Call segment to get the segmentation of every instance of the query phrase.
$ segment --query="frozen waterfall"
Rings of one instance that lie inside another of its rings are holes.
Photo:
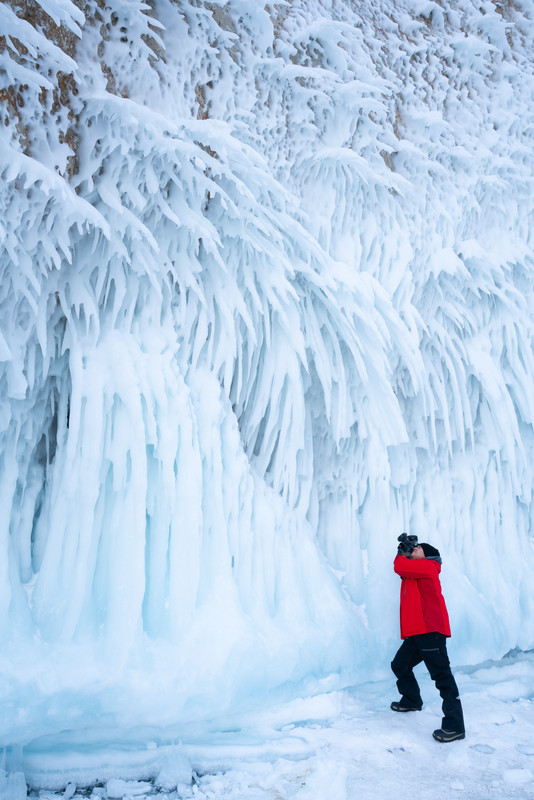
[[[534,11],[531,2],[396,0],[356,3],[345,0],[91,0],[0,3],[1,122],[0,313],[0,746],[37,753],[149,729],[170,740],[192,721],[283,696],[385,676],[398,639],[398,580],[391,570],[397,535],[405,529],[438,546],[444,559],[443,582],[452,622],[451,658],[460,665],[534,646],[534,431],[534,191]]]

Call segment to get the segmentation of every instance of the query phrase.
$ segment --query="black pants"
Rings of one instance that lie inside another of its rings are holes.
[[[446,637],[439,633],[427,633],[409,637],[405,639],[391,663],[391,667],[397,679],[397,686],[402,698],[401,702],[411,707],[422,706],[422,700],[419,686],[412,669],[423,661],[442,698],[442,709],[443,713],[442,728],[447,731],[464,732],[463,713],[457,685],[451,671],[446,645]]]

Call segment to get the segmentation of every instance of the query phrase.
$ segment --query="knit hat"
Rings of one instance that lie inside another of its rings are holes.
[[[439,562],[442,563],[441,557],[438,549],[427,543],[420,543],[420,545],[423,550],[425,557]]]

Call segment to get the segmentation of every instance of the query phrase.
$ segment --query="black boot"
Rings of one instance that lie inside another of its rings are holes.
[[[391,703],[390,708],[394,711],[399,712],[403,712],[418,711],[422,709],[422,704],[418,706],[414,706],[406,704],[402,701],[395,701]]]
[[[465,732],[460,732],[448,731],[441,728],[434,731],[432,736],[439,742],[451,742],[456,740],[460,740],[465,738]]]

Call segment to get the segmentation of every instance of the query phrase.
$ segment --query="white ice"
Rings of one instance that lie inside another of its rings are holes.
[[[466,740],[440,745],[430,735],[441,719],[440,699],[424,668],[416,668],[425,703],[422,713],[396,714],[389,710],[389,701],[396,698],[390,679],[276,704],[267,709],[196,723],[176,733],[173,743],[161,741],[159,732],[146,728],[144,748],[133,753],[127,739],[104,745],[95,741],[74,753],[43,750],[25,754],[23,763],[25,778],[42,788],[29,791],[29,796],[46,800],[73,798],[190,800],[270,800],[274,797],[289,800],[408,800],[415,796],[431,800],[447,797],[480,800],[518,800],[534,796],[534,654],[512,654],[499,662],[455,670],[466,716],[467,730]],[[6,793],[0,771],[0,799],[17,800],[26,794]],[[12,787],[18,773],[11,773]]]
[[[178,730],[195,768],[216,763],[215,732],[230,724],[261,742],[277,743],[293,777],[307,761],[317,787],[329,780],[328,747],[342,764],[335,785],[350,798],[359,767],[348,767],[343,743],[376,724],[379,762],[404,764],[403,742],[420,743],[419,756],[437,752],[429,736],[435,705],[409,721],[390,719],[388,664],[398,642],[398,581],[391,568],[398,533],[407,529],[441,549],[443,586],[452,622],[451,659],[455,665],[474,665],[534,646],[534,246],[534,13],[531,1],[337,0],[108,0],[0,3],[0,568],[0,740],[9,792],[17,792],[59,758],[64,789],[84,753],[110,764],[108,792],[137,792],[112,749],[120,742],[141,760]],[[509,667],[461,674],[474,726],[468,740],[446,752],[467,755],[466,775],[503,756],[496,780],[517,793],[528,791],[528,755],[485,733],[529,729],[502,724],[532,697],[509,675],[533,669],[530,656]],[[199,779],[195,792],[234,791],[229,772]],[[242,770],[245,794],[264,791],[251,774],[274,768],[251,751],[251,773]],[[292,698],[302,700],[319,727],[297,725]],[[290,729],[264,714],[244,724],[244,714],[278,706]],[[492,697],[483,675],[499,681],[509,698]],[[207,752],[203,763],[190,734],[197,728]],[[274,795],[285,777],[273,770]],[[245,756],[234,748],[233,771]],[[379,743],[392,736],[391,753]]]

